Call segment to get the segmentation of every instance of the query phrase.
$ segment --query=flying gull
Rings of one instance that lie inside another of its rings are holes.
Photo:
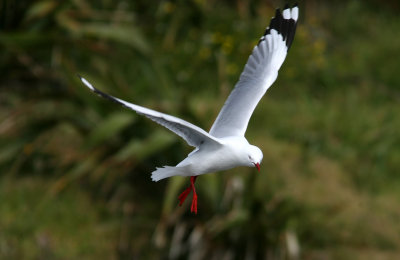
[[[127,107],[165,127],[181,137],[191,146],[196,147],[185,159],[175,166],[165,166],[152,172],[151,177],[154,182],[173,176],[190,176],[190,186],[179,195],[179,206],[183,203],[188,195],[193,192],[191,211],[197,214],[197,194],[195,188],[195,183],[197,176],[208,173],[230,169],[239,166],[255,167],[259,171],[263,155],[261,150],[256,146],[252,145],[246,140],[245,135],[249,120],[256,106],[267,90],[277,78],[278,71],[285,59],[294,37],[298,18],[298,8],[297,4],[290,8],[287,4],[282,12],[277,8],[275,15],[271,20],[269,25],[250,55],[238,82],[226,101],[209,132],[202,129],[182,119],[118,99],[102,92],[94,87],[85,79],[79,76],[82,82],[92,91],[102,97]]]

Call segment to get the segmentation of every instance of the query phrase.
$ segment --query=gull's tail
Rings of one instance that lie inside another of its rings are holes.
[[[162,179],[167,178],[173,176],[178,176],[176,175],[183,176],[187,176],[189,172],[188,171],[187,166],[164,166],[161,168],[156,168],[156,170],[152,172],[151,176],[152,180],[156,182]]]

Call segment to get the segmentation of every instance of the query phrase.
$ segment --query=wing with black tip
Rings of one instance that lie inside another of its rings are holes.
[[[114,97],[107,94],[101,91],[94,87],[83,77],[79,76],[80,80],[93,92],[102,97],[116,103],[135,111],[139,114],[143,115],[163,126],[170,130],[184,139],[190,146],[198,147],[203,144],[213,144],[220,145],[220,141],[202,129],[186,121],[173,116],[162,113],[140,106],[136,105]]]
[[[278,72],[285,59],[294,37],[298,18],[298,7],[296,5],[291,8],[286,6],[281,14],[278,8],[274,18],[272,18],[269,26],[253,50],[242,73],[238,82],[225,103],[211,129],[210,134],[215,137],[240,136],[244,136],[246,130],[251,116],[256,106],[267,90],[277,78]]]

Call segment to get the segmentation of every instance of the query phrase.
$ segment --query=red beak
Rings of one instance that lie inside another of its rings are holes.
[[[255,167],[256,167],[259,172],[260,170],[260,164],[259,163],[255,163]]]

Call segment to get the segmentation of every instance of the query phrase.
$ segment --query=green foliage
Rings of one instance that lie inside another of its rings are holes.
[[[103,206],[94,204],[82,190],[71,188],[55,196],[45,191],[51,182],[38,178],[28,178],[19,178],[18,182],[8,179],[2,179],[0,194],[2,198],[7,198],[7,202],[1,204],[0,209],[1,214],[0,225],[1,229],[0,240],[2,247],[0,251],[0,259],[55,259],[66,258],[70,259],[81,258],[88,259],[111,258],[113,253],[115,234],[112,223],[97,213]]]
[[[398,106],[400,78],[396,70],[400,67],[398,3],[385,0],[381,6],[374,1],[340,1],[336,4],[314,1],[300,4],[300,22],[293,45],[274,85],[257,107],[249,126],[247,138],[263,150],[264,158],[260,174],[249,168],[239,168],[223,173],[205,175],[198,178],[199,214],[195,217],[188,212],[189,203],[177,207],[177,196],[188,184],[188,179],[176,177],[157,183],[150,181],[150,174],[157,166],[175,165],[191,150],[178,137],[145,118],[94,95],[84,87],[76,76],[78,72],[105,92],[132,102],[181,117],[208,130],[236,81],[254,45],[277,6],[263,1],[237,1],[233,4],[225,1],[110,1],[7,1],[0,5],[0,119],[0,195],[3,199],[0,209],[0,258],[49,259],[150,258],[277,259],[316,258],[339,259],[392,258],[400,253],[399,195],[400,145]]]

